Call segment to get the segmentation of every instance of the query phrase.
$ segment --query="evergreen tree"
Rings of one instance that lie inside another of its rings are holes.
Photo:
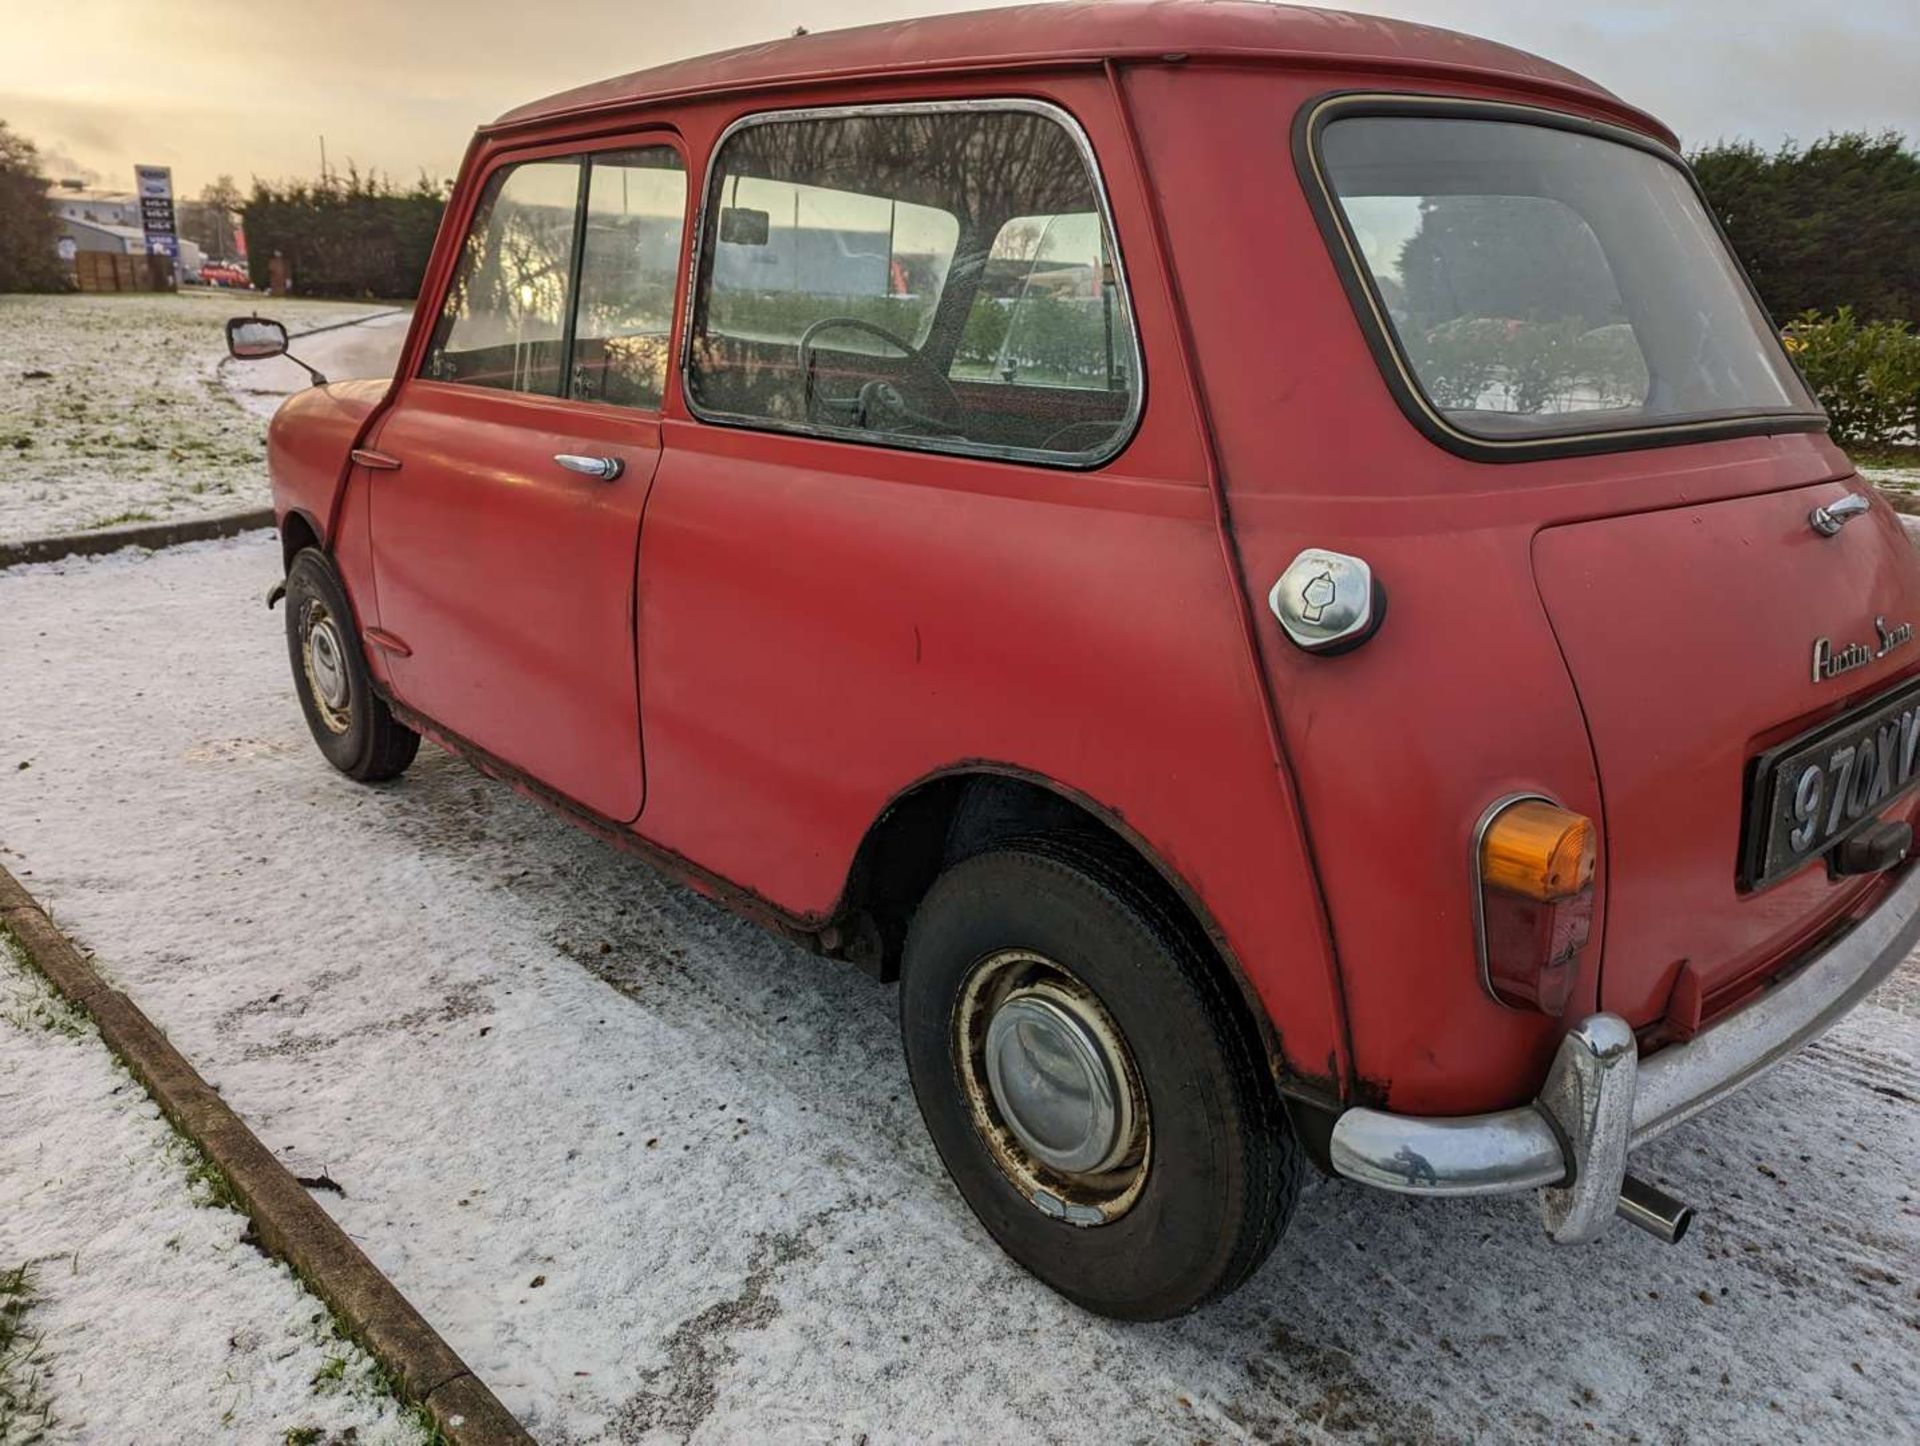
[[[57,254],[58,227],[49,203],[46,178],[41,170],[36,146],[0,122],[0,292],[61,290],[65,284],[65,270]]]
[[[1899,320],[1920,323],[1920,156],[1896,132],[1877,135],[1836,133],[1803,148],[1790,143],[1769,154],[1750,142],[1721,143],[1696,153],[1691,160],[1708,199],[1777,321],[1811,310],[1830,313],[1848,305],[1864,320]]]

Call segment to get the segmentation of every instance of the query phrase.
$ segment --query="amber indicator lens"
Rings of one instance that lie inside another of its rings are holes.
[[[1503,1005],[1559,1016],[1565,1011],[1579,973],[1579,956],[1591,936],[1596,843],[1592,821],[1542,800],[1525,800],[1510,805],[1495,818],[1483,834],[1479,858],[1481,897],[1480,928],[1487,987]]]
[[[1482,841],[1480,863],[1482,884],[1543,903],[1569,898],[1590,886],[1595,868],[1595,831],[1590,820],[1541,800],[1526,800],[1507,807],[1488,828]]]

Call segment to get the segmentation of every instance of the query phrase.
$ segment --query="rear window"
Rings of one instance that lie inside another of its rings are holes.
[[[1413,399],[1449,432],[1492,443],[1541,442],[1758,418],[1819,414],[1683,169],[1659,154],[1604,134],[1532,122],[1374,114],[1335,117],[1319,131],[1316,159],[1338,215],[1339,230]]]

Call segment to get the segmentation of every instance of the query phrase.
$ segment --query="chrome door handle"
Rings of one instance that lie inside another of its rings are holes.
[[[1809,524],[1814,531],[1824,536],[1835,536],[1848,521],[1868,511],[1870,505],[1867,498],[1858,494],[1850,494],[1833,503],[1814,508],[1809,515]]]
[[[624,463],[620,458],[573,454],[556,454],[553,460],[563,468],[604,481],[616,480],[624,470]]]

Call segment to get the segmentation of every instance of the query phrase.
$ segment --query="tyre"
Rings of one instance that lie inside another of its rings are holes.
[[[1291,1217],[1303,1174],[1302,1161],[1255,1032],[1216,964],[1136,863],[1097,841],[1051,835],[1009,843],[958,862],[937,878],[912,920],[903,959],[900,1007],[908,1067],[923,1118],[956,1186],[987,1230],[1018,1263],[1076,1304],[1116,1319],[1153,1320],[1180,1315],[1239,1286],[1266,1258]]]
[[[338,770],[361,782],[373,783],[395,778],[407,768],[417,753],[420,735],[396,721],[384,700],[375,693],[366,667],[362,642],[346,595],[325,555],[311,547],[297,554],[287,574],[285,599],[288,648],[296,690],[310,730],[321,752]]]

